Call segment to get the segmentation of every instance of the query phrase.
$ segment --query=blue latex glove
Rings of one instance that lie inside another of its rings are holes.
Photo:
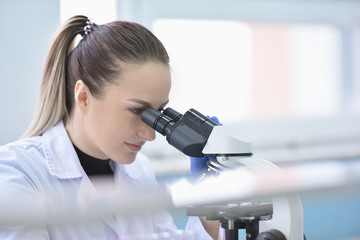
[[[190,164],[191,174],[193,178],[194,179],[198,179],[203,173],[207,168],[207,164],[208,160],[213,156],[205,156],[201,158],[194,157],[190,157]],[[220,125],[222,125],[219,121],[217,117],[215,116],[209,117],[208,115],[208,119],[209,118],[215,122]]]

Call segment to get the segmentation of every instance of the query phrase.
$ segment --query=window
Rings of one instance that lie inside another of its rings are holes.
[[[323,24],[293,24],[247,23],[236,21],[160,19],[154,22],[153,31],[161,39],[168,50],[173,70],[173,86],[170,105],[183,111],[191,107],[196,108],[206,114],[219,114],[223,121],[235,121],[259,118],[292,118],[333,116],[342,112],[342,73],[341,36],[339,30],[335,27]]]

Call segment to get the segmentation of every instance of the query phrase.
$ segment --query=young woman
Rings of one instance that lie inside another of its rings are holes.
[[[164,108],[168,102],[171,83],[168,54],[160,41],[149,31],[139,24],[122,21],[116,21],[102,25],[97,25],[84,16],[75,16],[68,20],[58,34],[51,47],[45,66],[40,92],[40,96],[33,122],[21,140],[7,145],[0,148],[0,201],[29,198],[40,192],[47,193],[48,200],[60,209],[71,206],[76,210],[91,194],[87,192],[93,187],[90,177],[94,175],[107,175],[122,185],[140,186],[156,184],[155,177],[145,156],[139,152],[145,142],[154,140],[155,132],[141,120],[141,113],[150,106],[157,109]],[[169,214],[165,212],[134,217],[115,216],[108,219],[100,219],[87,223],[65,223],[61,225],[30,223],[20,225],[0,225],[0,239],[122,239],[134,235],[175,231],[175,227]],[[217,238],[220,225],[193,218],[189,224],[191,229],[197,232],[198,239],[208,239]],[[76,44],[79,34],[83,38]]]

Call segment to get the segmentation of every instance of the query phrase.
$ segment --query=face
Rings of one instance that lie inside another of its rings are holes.
[[[137,154],[145,143],[155,139],[155,131],[141,120],[141,114],[146,108],[150,106],[156,109],[161,109],[167,104],[171,85],[171,79],[169,67],[162,63],[150,62],[140,64],[126,64],[117,83],[109,85],[101,96],[88,96],[85,110],[83,110],[83,123],[82,150],[95,157],[105,159],[109,158],[120,163],[130,163],[134,161]]]

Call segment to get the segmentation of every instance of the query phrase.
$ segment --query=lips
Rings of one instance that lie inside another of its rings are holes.
[[[129,148],[131,151],[136,152],[140,151],[142,147],[143,143],[135,144],[126,143],[126,144]]]

